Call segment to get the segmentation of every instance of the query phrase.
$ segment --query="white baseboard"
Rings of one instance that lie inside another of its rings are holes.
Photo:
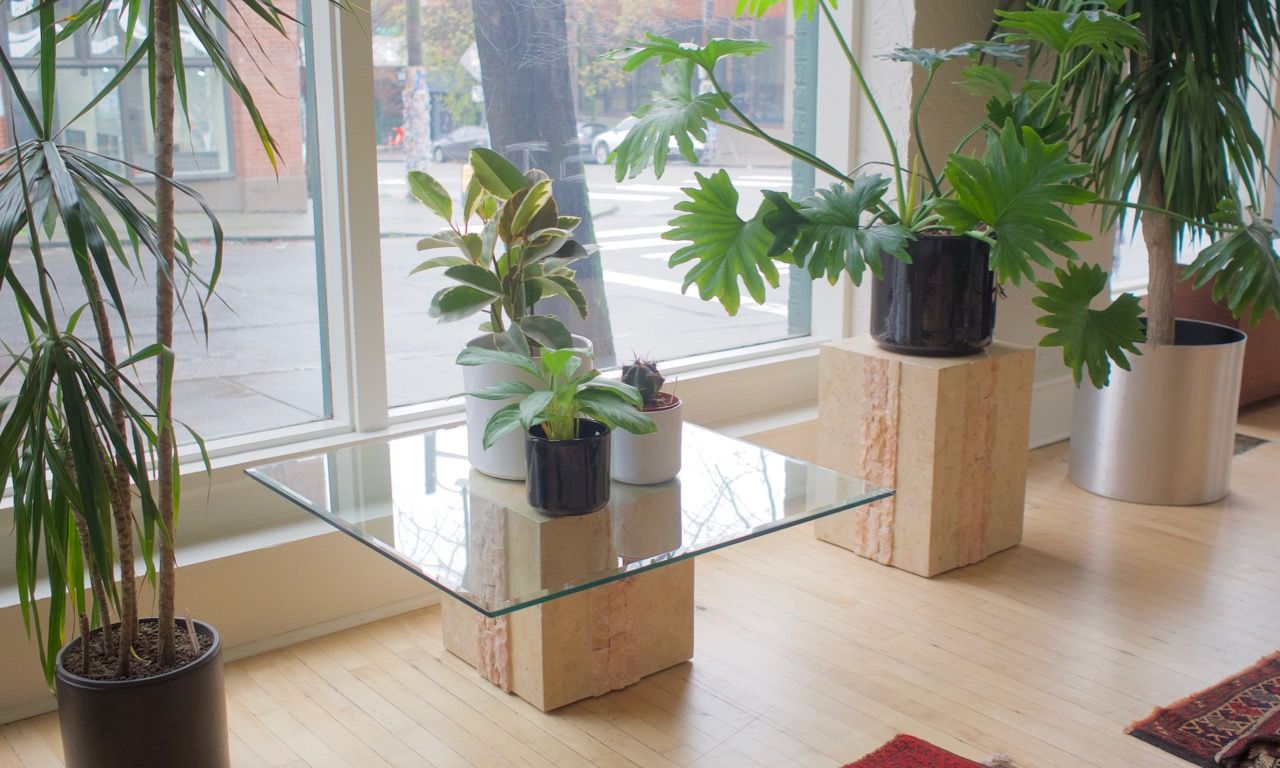
[[[1070,438],[1075,387],[1074,379],[1069,374],[1051,379],[1036,382],[1033,386],[1030,434],[1030,448],[1037,448]]]

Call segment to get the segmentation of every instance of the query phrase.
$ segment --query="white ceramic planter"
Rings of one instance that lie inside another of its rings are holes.
[[[483,448],[484,429],[491,415],[509,403],[516,402],[515,398],[499,401],[484,400],[467,396],[465,400],[468,435],[468,459],[473,467],[484,474],[507,480],[524,480],[526,476],[524,433],[518,429],[504,436],[488,449]],[[514,380],[536,385],[538,380],[510,365],[489,363],[484,365],[463,367],[464,390],[470,392],[498,383]],[[471,339],[466,346],[494,349],[493,337],[488,334]],[[574,335],[573,339],[576,347],[591,349],[592,344],[587,338]],[[590,370],[594,363],[587,358],[584,370]]]
[[[657,432],[645,435],[634,435],[622,430],[615,430],[613,438],[611,469],[613,479],[625,483],[644,485],[663,483],[677,476],[681,467],[683,404],[679,398],[673,396],[675,404],[665,408],[645,412],[656,424]]]

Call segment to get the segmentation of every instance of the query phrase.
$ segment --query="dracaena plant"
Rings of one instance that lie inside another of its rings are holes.
[[[1070,207],[1100,202],[1084,182],[1091,167],[1076,160],[1070,144],[1070,86],[1083,70],[1121,67],[1128,53],[1145,45],[1132,17],[1115,14],[1102,2],[1084,3],[1071,13],[1034,7],[1014,12],[996,11],[995,32],[989,40],[967,42],[945,50],[898,48],[888,58],[921,66],[926,76],[910,107],[916,158],[909,167],[854,54],[834,17],[835,0],[793,0],[797,15],[821,14],[888,144],[887,175],[844,169],[770,133],[751,119],[722,86],[718,70],[734,58],[755,55],[768,47],[757,40],[715,39],[700,46],[654,35],[610,54],[629,72],[654,61],[662,68],[660,90],[636,113],[640,119],[614,153],[617,180],[634,177],[650,165],[661,176],[671,141],[688,160],[694,161],[693,139],[704,140],[711,124],[759,139],[826,176],[830,184],[799,200],[784,191],[765,190],[759,208],[746,219],[738,214],[739,194],[726,170],[697,176],[664,238],[688,243],[671,255],[671,266],[691,263],[683,287],[696,285],[702,299],[717,299],[731,315],[739,309],[742,285],[753,300],[764,302],[766,285],[778,286],[779,265],[834,283],[844,274],[858,284],[867,271],[879,276],[884,257],[910,261],[905,248],[912,239],[935,232],[971,237],[991,244],[990,265],[1000,283],[1034,282],[1041,292],[1042,323],[1054,329],[1041,343],[1059,347],[1078,380],[1084,368],[1097,386],[1107,381],[1111,360],[1123,367],[1143,336],[1137,299],[1126,294],[1100,310],[1091,306],[1107,284],[1101,267],[1079,263],[1072,244],[1090,239],[1071,217]],[[964,87],[988,99],[986,112],[942,162],[931,155],[919,132],[919,116],[941,66],[954,58],[970,62],[963,75]],[[782,0],[739,0],[737,14],[762,15]],[[1042,69],[1015,68],[1031,44],[1043,51]],[[695,74],[709,86],[694,92]],[[1049,72],[1046,80],[1028,73]]]
[[[456,359],[459,365],[477,365],[495,363],[510,365],[532,377],[536,384],[513,380],[499,383],[468,394],[481,399],[500,400],[519,397],[519,402],[509,404],[495,412],[486,424],[483,439],[484,447],[489,448],[501,437],[518,428],[526,430],[541,425],[548,439],[554,441],[577,439],[579,435],[579,421],[584,418],[597,421],[612,429],[621,429],[634,434],[648,434],[657,430],[654,422],[642,413],[643,398],[639,390],[628,384],[602,379],[598,370],[579,371],[591,352],[585,349],[540,347],[535,353],[525,343],[522,335],[508,332],[504,349],[495,350],[473,347],[465,348]]]
[[[537,168],[524,174],[495,151],[477,147],[470,154],[471,177],[456,221],[454,201],[441,184],[428,174],[416,171],[409,174],[410,192],[436,215],[448,222],[449,228],[418,241],[417,250],[451,249],[457,252],[433,257],[417,265],[410,274],[439,268],[455,284],[441,289],[432,297],[429,313],[447,322],[483,313],[488,317],[479,328],[502,339],[509,328],[518,328],[529,341],[552,349],[573,347],[572,337],[562,321],[552,316],[535,314],[538,301],[553,296],[565,297],[585,319],[588,305],[569,265],[589,255],[596,246],[584,246],[571,238],[580,218],[560,215],[552,191],[552,179]]]

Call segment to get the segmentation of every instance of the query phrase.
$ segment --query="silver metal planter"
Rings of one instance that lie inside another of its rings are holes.
[[[1130,502],[1166,505],[1191,505],[1215,502],[1228,494],[1246,335],[1235,328],[1198,321],[1177,320],[1176,344],[1154,347],[1141,344],[1143,355],[1130,357],[1132,372],[1113,367],[1109,386],[1099,390],[1086,383],[1077,388],[1074,406],[1069,476],[1074,484],[1095,494]]]

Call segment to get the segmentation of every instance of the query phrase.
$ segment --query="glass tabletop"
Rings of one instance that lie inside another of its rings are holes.
[[[891,496],[892,491],[686,423],[683,430],[683,467],[678,478],[657,486],[634,486],[613,482],[609,506],[580,517],[545,517],[527,505],[524,482],[493,479],[472,469],[466,457],[466,429],[460,427],[346,448],[249,469],[247,473],[273,490],[487,616],[500,615]]]

